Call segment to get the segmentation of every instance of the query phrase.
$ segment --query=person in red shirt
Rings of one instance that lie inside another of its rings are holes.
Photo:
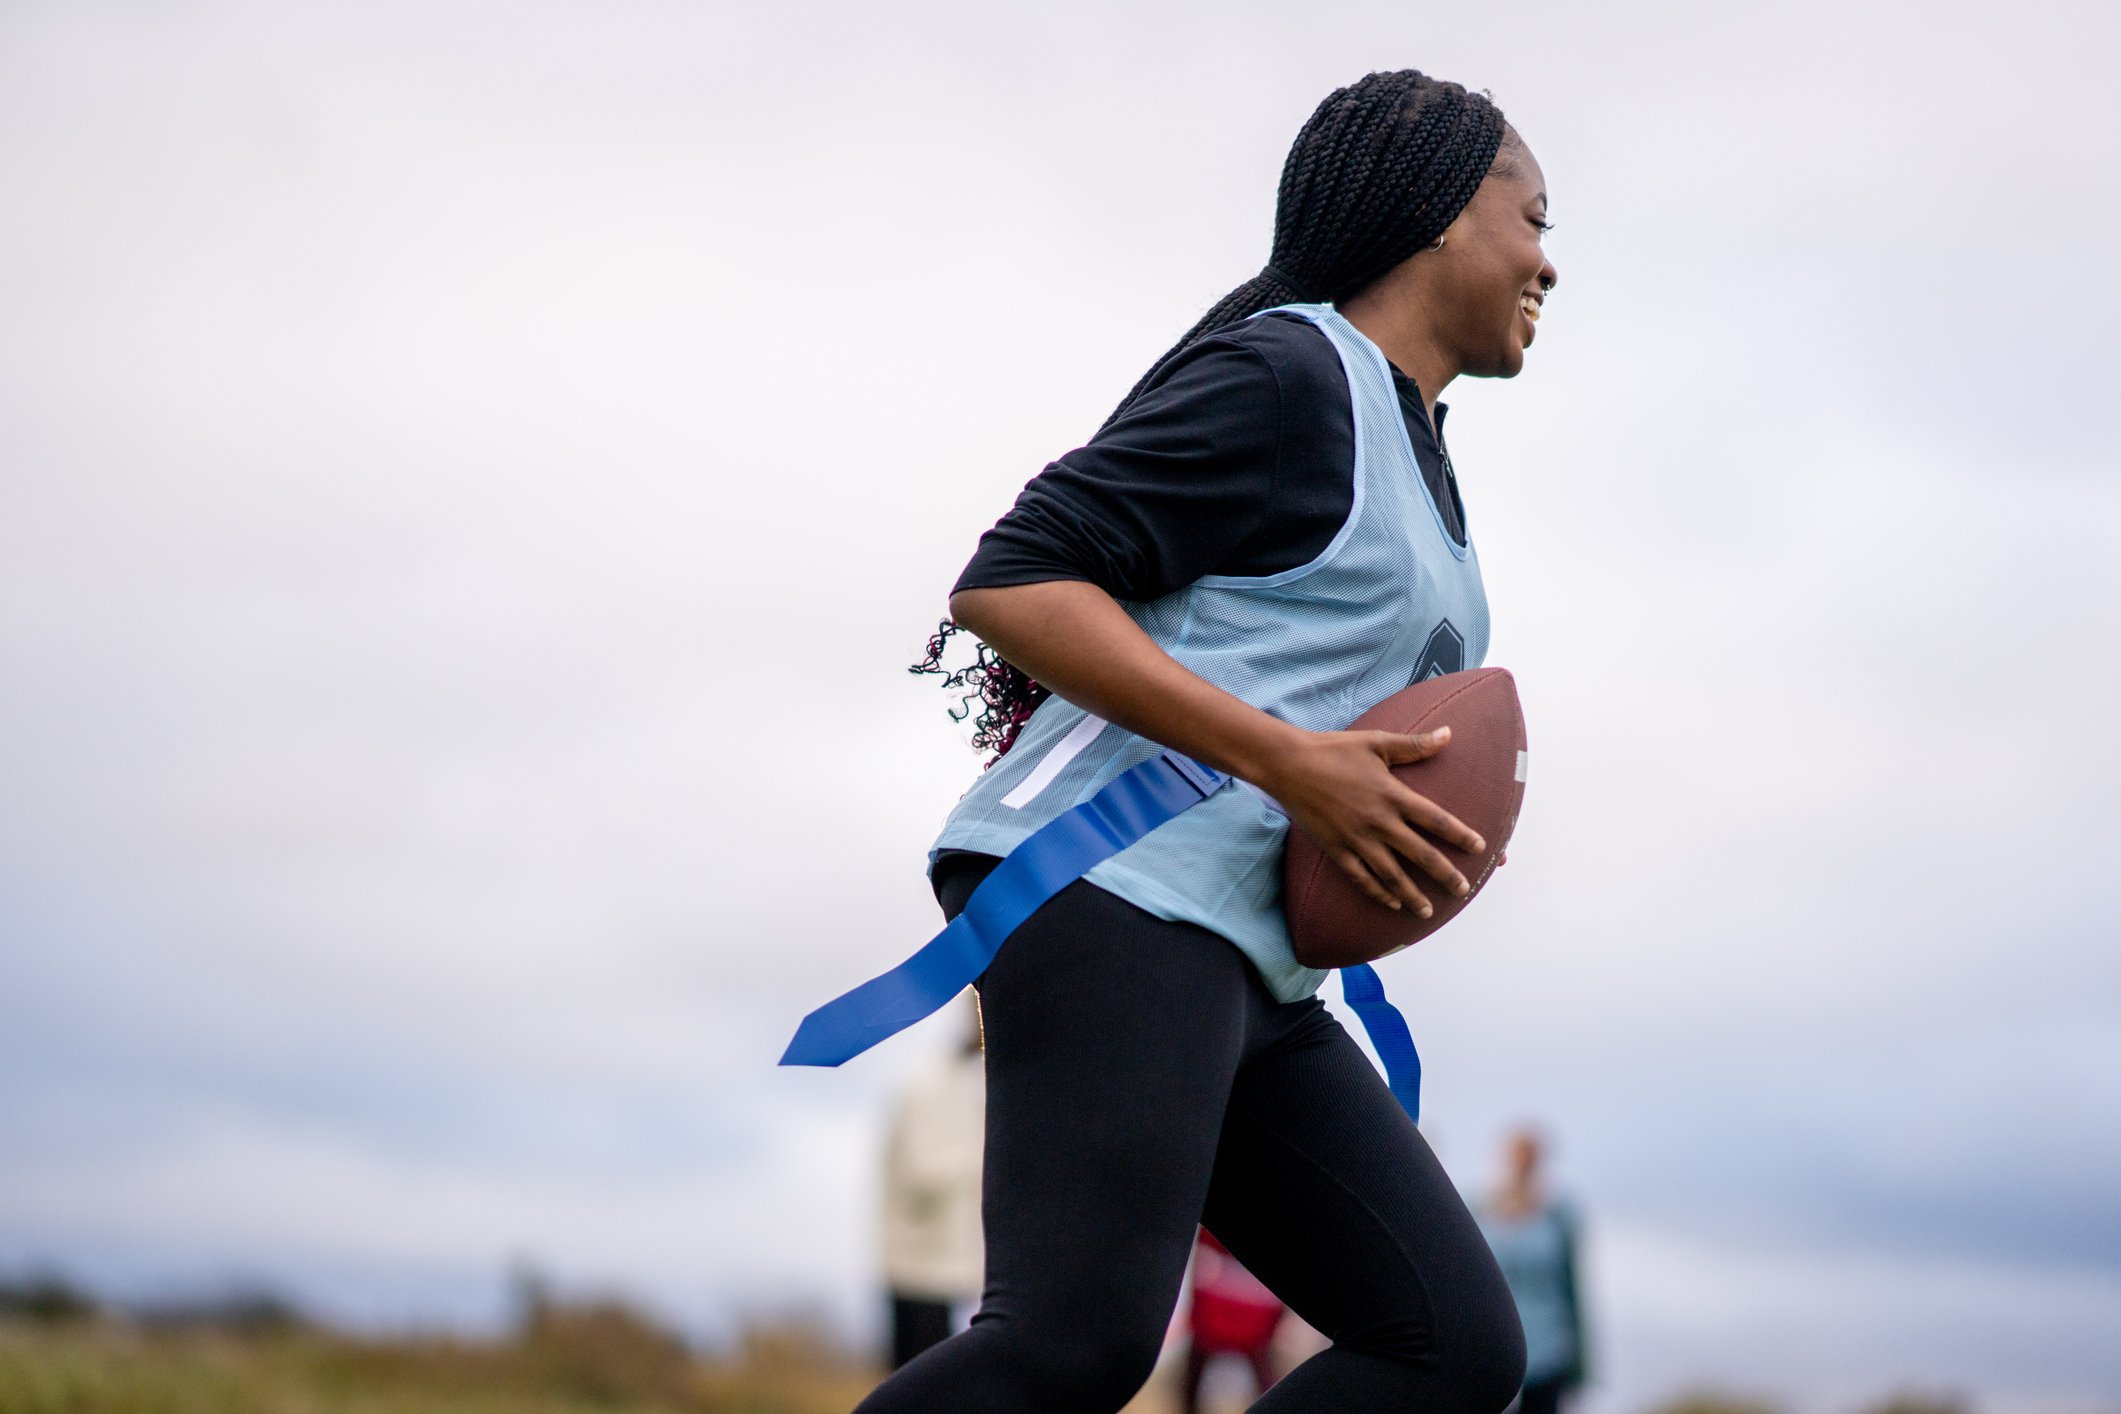
[[[1184,1414],[1198,1414],[1202,1378],[1212,1357],[1225,1354],[1241,1356],[1250,1364],[1261,1394],[1278,1378],[1269,1358],[1269,1348],[1287,1308],[1261,1281],[1244,1268],[1206,1228],[1199,1229],[1193,1260],[1193,1291],[1188,1323],[1189,1339],[1182,1394]]]

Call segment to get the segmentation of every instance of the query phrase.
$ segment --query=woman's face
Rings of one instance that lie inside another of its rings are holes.
[[[1541,247],[1547,212],[1544,174],[1522,141],[1510,141],[1468,205],[1446,231],[1442,248],[1423,255],[1433,263],[1427,274],[1444,315],[1440,334],[1456,355],[1463,373],[1474,376],[1512,377],[1522,369],[1526,350],[1534,340],[1541,304],[1559,275]]]

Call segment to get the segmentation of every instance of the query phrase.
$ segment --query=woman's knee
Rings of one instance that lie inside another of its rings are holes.
[[[1119,1409],[1143,1387],[1152,1373],[1162,1344],[1160,1338],[1149,1340],[1129,1340],[1119,1343],[1078,1341],[1072,1349],[1051,1350],[1042,1357],[1041,1382],[1048,1389],[1068,1392],[1054,1402],[1055,1409]]]
[[[1405,1371],[1406,1394],[1424,1405],[1462,1410],[1469,1414],[1500,1414],[1519,1393],[1526,1367],[1526,1345],[1514,1305],[1506,1304],[1459,1312],[1460,1319],[1433,1323],[1424,1318],[1386,1319],[1341,1336],[1336,1346],[1369,1355]]]
[[[1483,1323],[1479,1334],[1468,1338],[1459,1367],[1459,1382],[1466,1393],[1468,1407],[1475,1410],[1485,1409],[1500,1414],[1520,1393],[1526,1371],[1527,1349],[1521,1324],[1513,1306]]]
[[[1120,1410],[1147,1381],[1161,1348],[1162,1330],[1090,1332],[1080,1324],[1002,1317],[983,1312],[970,1329],[933,1348],[894,1374],[861,1405],[856,1414],[923,1414],[946,1409],[956,1414],[1071,1414]]]
[[[1450,1383],[1458,1392],[1462,1407],[1474,1414],[1500,1414],[1519,1394],[1526,1369],[1527,1351],[1522,1325],[1513,1300],[1498,1278],[1491,1298],[1479,1300],[1471,1289],[1462,1293],[1463,1298],[1438,1332],[1438,1350]]]
[[[1007,1347],[1006,1363],[1013,1383],[1021,1393],[1023,1410],[1118,1410],[1148,1381],[1162,1348],[1164,1329],[1161,1323],[1057,1323],[1017,1320],[1004,1322],[995,1333]]]

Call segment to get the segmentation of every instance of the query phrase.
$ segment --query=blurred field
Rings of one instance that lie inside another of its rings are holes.
[[[153,1329],[117,1322],[0,1323],[0,1414],[846,1414],[874,1384],[881,1371],[846,1360],[798,1331],[758,1332],[725,1358],[698,1356],[620,1306],[571,1311],[565,1319],[505,1341],[479,1342],[436,1338],[362,1339],[304,1329]],[[1671,1402],[1652,1414],[1779,1414],[1770,1404],[1704,1394]],[[1959,1400],[1903,1396],[1877,1402],[1865,1414],[1969,1414]],[[1125,1414],[1171,1414],[1177,1408],[1168,1368],[1129,1406]],[[1213,1404],[1214,1414],[1237,1414],[1246,1401],[1228,1397]]]
[[[725,1357],[703,1357],[622,1306],[589,1306],[551,1314],[506,1341],[478,1342],[439,1338],[364,1339],[289,1325],[243,1330],[201,1327],[158,1328],[107,1320],[48,1323],[13,1322],[0,1327],[0,1414],[587,1414],[845,1414],[873,1384],[877,1375],[798,1331],[760,1332]]]
[[[122,1311],[99,1305],[63,1283],[0,1283],[0,1414],[845,1414],[876,1384],[882,1368],[841,1348],[816,1329],[794,1322],[755,1327],[727,1351],[701,1353],[637,1308],[615,1301],[557,1302],[532,1283],[523,1286],[516,1330],[488,1341],[435,1335],[360,1336],[324,1329],[271,1297],[251,1296],[169,1308]],[[1705,1392],[1669,1401],[1648,1414],[1781,1414],[1772,1403]],[[1971,1414],[1959,1398],[1903,1392],[1874,1401],[1850,1414]],[[1169,1359],[1124,1414],[1176,1414],[1177,1362]],[[1238,1381],[1211,1381],[1210,1414],[1238,1414],[1248,1402]]]
[[[873,1385],[881,1371],[847,1361],[797,1331],[758,1332],[726,1358],[696,1356],[625,1309],[613,1307],[571,1313],[567,1322],[505,1341],[479,1342],[433,1338],[361,1339],[306,1330],[149,1329],[106,1321],[60,1324],[0,1323],[0,1414],[846,1414]],[[1674,1400],[1651,1414],[1780,1414],[1771,1404],[1711,1395]],[[1903,1395],[1873,1404],[1864,1414],[1969,1414],[1956,1399]],[[1171,1414],[1176,1405],[1168,1368],[1129,1406],[1126,1414]],[[1228,1398],[1215,1403],[1214,1414],[1237,1414],[1246,1401]]]

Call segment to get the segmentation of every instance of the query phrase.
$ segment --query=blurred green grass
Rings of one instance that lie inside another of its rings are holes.
[[[549,1312],[512,1339],[482,1342],[435,1337],[363,1338],[293,1327],[238,1331],[210,1328],[150,1328],[116,1321],[16,1322],[0,1325],[0,1414],[590,1414],[845,1414],[873,1385],[878,1373],[850,1362],[798,1328],[755,1331],[728,1357],[703,1357],[624,1306],[609,1304]]]
[[[729,1351],[703,1355],[637,1307],[615,1300],[559,1301],[534,1276],[517,1279],[517,1321],[510,1335],[484,1340],[439,1335],[367,1336],[326,1329],[283,1300],[256,1292],[127,1311],[106,1306],[60,1279],[0,1280],[0,1414],[845,1414],[874,1386],[882,1370],[836,1345],[819,1327],[795,1319],[752,1326]],[[1774,1400],[1705,1389],[1665,1400],[1649,1414],[1782,1414]],[[1860,1407],[1860,1414],[1973,1414],[1962,1397],[1903,1390]],[[1176,1366],[1166,1365],[1128,1408],[1128,1414],[1171,1414],[1176,1408]]]

